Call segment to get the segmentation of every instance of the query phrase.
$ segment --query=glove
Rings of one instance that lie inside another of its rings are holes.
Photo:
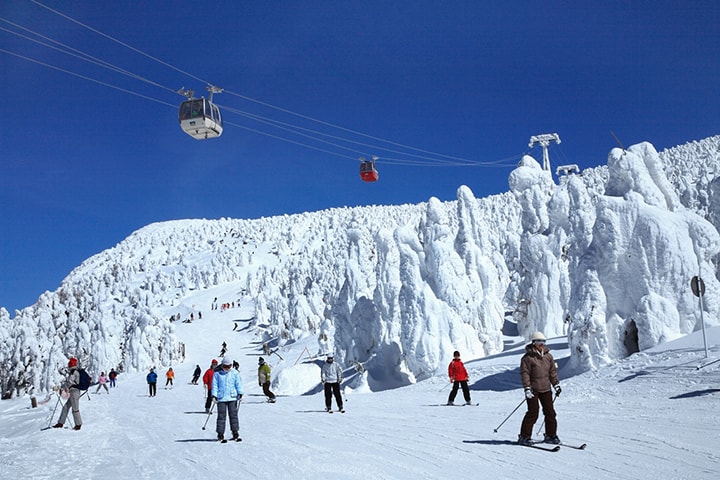
[[[216,396],[212,396],[212,401],[216,403],[218,400]]]
[[[454,383],[454,378],[451,378],[449,379],[450,383]]]
[[[555,392],[558,397],[560,395],[562,390],[560,384],[555,384],[557,385],[554,385]]]
[[[525,395],[526,399],[530,399],[534,398],[534,395],[531,388],[525,388]]]
[[[243,394],[239,394],[238,399],[240,402],[241,400],[242,402]]]
[[[261,386],[262,386],[262,383],[259,382],[258,385]]]

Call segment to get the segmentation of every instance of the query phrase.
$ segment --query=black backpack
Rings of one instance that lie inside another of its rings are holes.
[[[83,369],[79,369],[79,381],[76,387],[80,390],[86,390],[91,386],[92,380],[88,373]]]

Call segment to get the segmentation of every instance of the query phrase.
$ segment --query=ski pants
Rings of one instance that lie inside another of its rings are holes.
[[[545,435],[552,437],[557,436],[557,426],[556,415],[553,404],[553,395],[552,391],[536,393],[534,397],[526,400],[528,409],[522,421],[520,436],[523,438],[532,438],[532,429],[539,416],[539,404],[542,404],[543,413],[545,420]]]
[[[98,384],[98,386],[96,390],[96,394],[97,393],[101,390],[100,389],[104,387],[107,393],[109,393],[109,390],[106,384]]]
[[[340,390],[340,382],[327,382],[324,384],[324,388],[325,402],[326,408],[331,408],[332,402],[332,396],[334,395],[338,408],[343,409],[343,402]]]
[[[69,412],[72,407],[73,419],[75,426],[82,426],[82,421],[79,409],[79,400],[81,395],[81,391],[76,388],[70,388],[69,393],[69,398],[64,405],[59,418],[58,423],[64,424],[67,418]]]
[[[262,384],[263,392],[269,399],[274,399],[275,397],[274,393],[270,390],[270,382],[268,381],[269,382],[265,382]]]
[[[469,390],[468,383],[465,379],[465,381],[455,381],[454,383],[448,399],[448,403],[452,403],[455,399],[458,391],[458,387],[462,388],[464,399],[466,403],[471,401],[470,393]]]
[[[212,405],[212,399],[211,390],[209,387],[207,390],[207,395],[205,405],[206,412],[207,410],[208,412]]]
[[[154,397],[156,394],[156,382],[155,382],[147,384],[149,385],[149,395],[150,397]]]
[[[224,434],[226,420],[226,416],[229,416],[230,427],[232,434],[239,433],[238,407],[238,403],[235,399],[231,401],[223,402],[217,402],[217,417],[216,430],[218,434]]]

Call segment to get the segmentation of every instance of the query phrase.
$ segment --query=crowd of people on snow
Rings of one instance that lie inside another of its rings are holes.
[[[520,375],[527,409],[521,424],[518,443],[522,445],[533,445],[532,430],[539,417],[540,406],[544,415],[545,443],[560,444],[561,440],[557,435],[557,422],[554,401],[562,392],[558,377],[557,366],[546,344],[546,339],[542,332],[534,332],[520,362]],[[205,412],[209,418],[214,408],[217,407],[216,430],[218,440],[225,442],[225,422],[229,421],[233,441],[241,441],[239,431],[238,408],[243,396],[243,388],[238,362],[227,353],[227,344],[223,342],[221,350],[221,362],[213,358],[209,367],[201,376],[206,393]],[[67,394],[67,399],[61,410],[60,416],[53,428],[62,428],[72,410],[75,431],[81,429],[80,399],[88,390],[92,380],[80,366],[74,357],[69,360],[62,388]],[[343,380],[343,370],[334,360],[334,356],[330,353],[321,367],[320,378],[323,387],[326,412],[332,413],[332,401],[334,397],[339,412],[345,412],[340,388]],[[458,390],[462,390],[466,406],[472,403],[468,382],[469,376],[459,351],[455,351],[452,360],[448,366],[448,376],[452,387],[446,405],[453,406]],[[275,403],[277,397],[271,390],[271,366],[260,356],[257,371],[258,383],[269,403]],[[98,378],[96,394],[103,388],[110,394],[107,384],[114,388],[117,375],[116,369],[111,369],[107,376],[103,371]],[[146,379],[150,398],[156,396],[158,374],[151,367]],[[165,389],[172,388],[175,374],[171,366],[166,372]],[[202,372],[198,363],[193,372],[190,384],[197,385]],[[62,397],[58,391],[58,404]]]

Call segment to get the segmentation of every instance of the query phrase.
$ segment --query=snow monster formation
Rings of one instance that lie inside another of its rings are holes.
[[[536,161],[526,156],[510,177],[510,187],[523,208],[520,262],[524,272],[518,289],[527,305],[518,319],[519,330],[525,335],[534,330],[543,330],[551,336],[567,332],[571,353],[571,369],[578,371],[589,370],[701,328],[699,302],[691,293],[690,282],[693,276],[701,275],[706,285],[704,320],[709,325],[717,324],[720,305],[718,298],[720,287],[712,260],[720,251],[720,236],[712,224],[684,207],[664,173],[661,158],[651,144],[641,143],[626,150],[612,149],[608,162],[608,176],[603,195],[590,191],[579,176],[566,177],[557,188],[551,184],[548,172],[542,170]]]

